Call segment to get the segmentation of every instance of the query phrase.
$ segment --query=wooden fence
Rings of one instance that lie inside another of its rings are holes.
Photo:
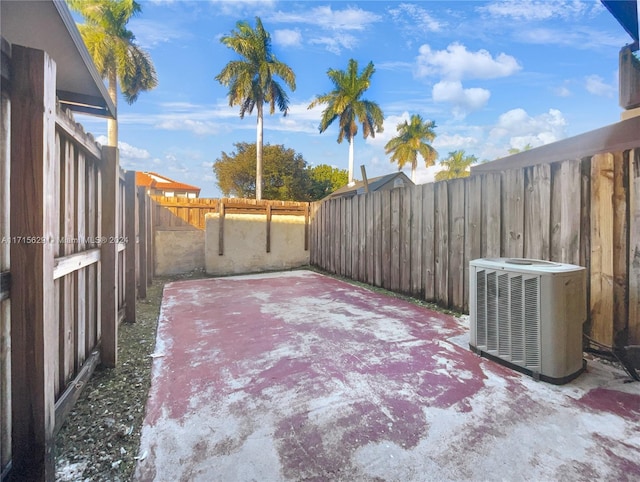
[[[56,104],[56,64],[42,51],[15,46],[9,51],[3,43],[0,173],[0,371],[0,460],[3,473],[10,469],[15,480],[54,480],[54,436],[79,395],[81,388],[99,362],[109,367],[116,367],[118,325],[127,307],[135,313],[136,285],[127,276],[128,266],[135,266],[136,239],[127,239],[126,223],[134,197],[127,196],[125,178],[118,165],[118,154],[115,148],[100,146]]]
[[[585,266],[589,272],[588,295],[589,319],[585,329],[595,340],[608,345],[640,344],[640,161],[640,149],[598,154],[584,159],[542,164],[455,180],[331,200],[313,205],[311,228],[311,263],[332,273],[438,303],[442,306],[468,311],[468,269],[470,260],[485,257],[522,257],[544,259]]]
[[[265,214],[269,211],[274,214],[308,215],[310,203],[305,202],[262,200],[231,198],[222,198],[218,199],[200,198],[195,199],[157,196],[152,196],[153,204],[153,225],[156,230],[175,229],[183,228],[205,230],[205,214],[212,213]]]

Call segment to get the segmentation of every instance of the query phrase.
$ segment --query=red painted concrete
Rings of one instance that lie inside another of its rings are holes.
[[[640,384],[624,384],[621,373],[593,362],[588,372],[563,388],[540,383],[473,354],[466,345],[466,327],[457,319],[315,273],[299,272],[178,282],[166,285],[160,321],[152,382],[136,475],[138,480],[261,480],[329,480],[594,479],[640,479]]]

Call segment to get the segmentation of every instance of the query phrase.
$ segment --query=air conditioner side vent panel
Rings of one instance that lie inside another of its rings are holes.
[[[559,380],[563,383],[579,375],[583,369],[582,350],[582,323],[586,317],[586,304],[584,290],[575,289],[586,285],[585,269],[578,266],[535,260],[498,258],[473,260],[470,264],[470,315],[471,330],[470,345],[476,351],[527,373],[533,374],[549,381]],[[584,309],[567,310],[567,302]],[[566,342],[558,339],[563,336],[570,338]],[[566,347],[566,353],[558,352]]]

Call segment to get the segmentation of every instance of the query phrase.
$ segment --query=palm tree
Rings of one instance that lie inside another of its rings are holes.
[[[468,177],[470,174],[469,167],[478,161],[475,155],[467,156],[464,150],[458,150],[456,151],[449,152],[447,159],[440,162],[445,168],[445,170],[440,171],[436,174],[435,179],[436,181],[449,180],[459,178]]]
[[[435,139],[436,135],[433,129],[436,127],[434,121],[424,121],[420,115],[414,114],[410,117],[410,122],[405,121],[397,125],[397,129],[398,135],[390,140],[385,147],[386,154],[392,153],[391,162],[396,162],[400,171],[407,163],[411,163],[411,179],[415,184],[416,180],[417,158],[418,154],[422,157],[427,167],[434,165],[437,156],[437,152],[429,143]]]
[[[140,92],[153,89],[158,84],[155,68],[148,53],[135,44],[135,35],[125,27],[131,17],[141,12],[141,6],[134,0],[67,0],[70,7],[84,17],[86,23],[77,26],[99,72],[108,82],[108,91],[113,103],[117,106],[118,81],[120,81],[121,89],[126,101],[130,104],[136,101]],[[108,145],[117,147],[118,132],[116,119],[108,119]]]
[[[256,199],[260,200],[262,196],[263,121],[263,103],[268,103],[270,107],[270,114],[274,114],[276,105],[285,116],[288,112],[289,100],[287,95],[283,88],[274,78],[279,76],[293,92],[296,88],[295,75],[292,69],[284,63],[277,60],[271,49],[271,40],[270,33],[266,32],[259,17],[256,17],[256,26],[254,30],[247,22],[237,22],[236,29],[228,36],[221,37],[221,42],[241,56],[242,60],[230,61],[215,78],[223,85],[228,87],[229,106],[240,105],[240,119],[247,113],[251,114],[255,106],[257,113],[256,185]]]
[[[351,58],[346,71],[333,69],[329,69],[327,74],[333,83],[335,88],[330,92],[319,96],[307,107],[310,109],[320,104],[328,104],[323,112],[319,128],[320,133],[324,132],[335,120],[339,118],[339,127],[338,144],[346,137],[349,142],[349,159],[348,180],[349,184],[353,184],[354,148],[353,141],[358,129],[358,123],[362,123],[363,131],[363,136],[366,140],[367,136],[375,137],[375,132],[382,133],[384,116],[382,111],[376,103],[361,98],[364,92],[369,88],[371,77],[375,71],[372,61],[358,75],[358,62]]]

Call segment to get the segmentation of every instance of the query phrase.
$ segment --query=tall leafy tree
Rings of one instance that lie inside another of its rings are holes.
[[[157,84],[157,75],[149,54],[135,43],[135,36],[127,27],[128,20],[141,12],[141,5],[134,0],[67,0],[70,8],[82,15],[86,23],[77,26],[99,72],[108,82],[108,91],[113,103],[117,106],[118,81],[125,100],[130,104],[136,101],[140,92],[153,89]],[[117,120],[108,119],[108,145],[117,147],[118,131]]]
[[[411,178],[414,183],[416,182],[416,174],[418,154],[422,157],[427,167],[434,165],[437,155],[437,151],[429,144],[435,139],[436,135],[434,131],[435,125],[434,121],[424,121],[420,115],[413,114],[409,122],[405,121],[397,125],[397,129],[398,135],[394,137],[385,145],[385,153],[392,154],[391,161],[397,163],[400,170],[407,164],[411,164]]]
[[[228,88],[229,106],[239,105],[241,119],[247,113],[251,114],[255,107],[257,112],[256,167],[255,196],[259,201],[262,197],[263,131],[263,107],[265,103],[269,105],[271,115],[275,112],[276,106],[285,116],[288,112],[289,98],[283,87],[275,78],[279,77],[293,92],[296,87],[294,71],[283,62],[278,61],[272,50],[270,34],[264,29],[261,19],[256,16],[256,25],[254,29],[246,22],[240,21],[230,35],[221,37],[221,42],[239,55],[242,59],[230,61],[215,78],[219,82]]]
[[[327,74],[334,86],[333,90],[328,93],[317,96],[307,108],[311,109],[318,105],[327,105],[322,114],[319,130],[322,134],[337,118],[339,125],[338,144],[346,138],[349,143],[349,158],[348,181],[350,185],[353,181],[354,147],[354,138],[358,130],[358,124],[362,124],[363,136],[366,140],[367,136],[375,137],[375,133],[382,133],[384,116],[382,110],[376,103],[362,98],[365,91],[370,87],[372,75],[375,71],[374,65],[371,61],[359,74],[357,60],[350,59],[346,70],[329,69]]]
[[[466,155],[465,150],[458,150],[456,151],[449,152],[447,159],[441,161],[440,163],[445,169],[438,172],[435,177],[435,181],[449,180],[459,178],[468,177],[470,173],[469,169],[471,165],[477,162],[477,157],[472,155],[470,156]]]
[[[266,144],[263,149],[264,187],[264,195],[273,200],[285,200],[308,201],[311,183],[307,164],[302,155],[282,145],[274,145]],[[236,150],[228,154],[224,151],[213,165],[213,170],[216,176],[218,185],[224,196],[233,196],[247,198],[254,197],[256,189],[256,153],[257,147],[255,143],[238,142],[234,144]]]
[[[310,194],[310,200],[314,201],[321,199],[338,189],[344,186],[348,183],[348,172],[345,170],[330,166],[326,164],[321,164],[310,168],[311,187]]]

